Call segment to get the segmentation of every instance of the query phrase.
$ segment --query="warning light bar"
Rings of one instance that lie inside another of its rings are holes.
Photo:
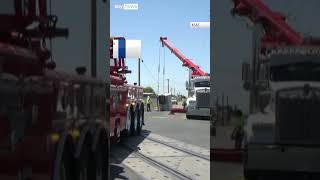
[[[136,40],[116,39],[117,40],[113,40],[113,58],[132,58],[136,59],[141,57],[141,40]]]

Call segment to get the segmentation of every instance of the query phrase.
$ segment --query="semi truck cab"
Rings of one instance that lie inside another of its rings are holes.
[[[296,173],[309,174],[320,173],[320,168],[319,164],[320,160],[320,140],[320,133],[319,129],[320,125],[318,118],[320,106],[320,54],[309,55],[301,54],[279,54],[272,55],[265,65],[268,70],[266,74],[267,82],[265,89],[259,91],[258,102],[260,96],[260,102],[258,106],[258,111],[249,115],[245,127],[246,134],[245,141],[244,175],[249,179],[254,179],[259,175],[278,173]],[[265,102],[261,99],[267,99]]]
[[[190,81],[191,95],[187,100],[187,111],[186,115],[187,119],[191,118],[210,119],[210,77],[208,76],[198,76],[200,77],[195,77]]]

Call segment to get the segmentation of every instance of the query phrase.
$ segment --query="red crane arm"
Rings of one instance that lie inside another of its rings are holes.
[[[304,38],[289,25],[286,21],[285,16],[278,12],[273,11],[265,4],[259,0],[233,0],[234,4],[234,7],[231,11],[233,15],[246,16],[255,23],[261,23],[263,26],[265,31],[265,35],[262,39],[262,43],[261,44],[262,48],[273,48],[278,47],[282,45],[300,45],[304,43]]]
[[[167,40],[167,37],[160,37],[160,41],[162,42],[162,46],[164,46],[164,45],[169,49],[170,49],[173,54],[175,54],[182,62],[184,67],[185,66],[191,69],[192,69],[193,73],[191,74],[194,76],[205,76],[206,74],[205,72],[200,69],[200,67],[195,64],[189,59],[186,57],[176,48]]]

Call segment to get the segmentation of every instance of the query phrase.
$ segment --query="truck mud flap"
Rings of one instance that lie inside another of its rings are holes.
[[[214,148],[211,148],[210,151],[210,157],[211,161],[216,161],[231,162],[242,163],[243,159],[243,151],[241,148],[240,150],[234,149],[215,148]]]

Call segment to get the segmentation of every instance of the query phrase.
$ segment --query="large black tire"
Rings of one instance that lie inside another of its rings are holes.
[[[91,180],[92,178],[92,169],[94,169],[95,168],[91,166],[90,167],[92,160],[90,156],[90,152],[89,148],[85,145],[84,145],[80,155],[77,159],[76,170],[76,179],[79,180]]]
[[[255,175],[249,172],[244,171],[244,176],[246,180],[258,180],[258,177]]]
[[[134,136],[135,132],[135,126],[134,128],[135,122],[134,124],[135,120],[135,114],[134,109],[132,105],[130,105],[130,123],[129,134],[130,136]]]
[[[139,105],[137,105],[135,111],[135,115],[137,116],[135,116],[137,124],[136,125],[136,135],[140,135],[141,131],[141,124],[142,126],[141,118],[140,109]]]
[[[67,141],[64,145],[61,156],[60,158],[60,154],[57,154],[56,156],[58,163],[55,162],[53,166],[54,166],[53,174],[52,176],[52,180],[75,180],[75,172],[74,165],[73,150],[72,143],[70,143]],[[59,149],[57,149],[57,153],[60,153]]]
[[[144,123],[144,103],[141,103],[140,108],[141,106],[140,111],[140,115],[142,123]],[[142,130],[142,125],[144,124],[141,124],[141,128]]]
[[[118,143],[119,142],[120,142],[121,135],[120,128],[120,120],[116,120],[115,128],[116,127],[114,130],[114,142]]]
[[[64,151],[63,156],[62,154],[62,159],[59,166],[60,170],[58,171],[60,172],[58,176],[60,180],[74,180],[74,171],[72,162],[73,162],[71,157],[70,152]]]
[[[98,146],[95,152],[95,175],[93,180],[108,180],[109,174],[109,158],[108,151],[109,151],[107,143],[106,143],[102,144],[103,142],[101,141],[100,140],[101,144],[103,145]]]

